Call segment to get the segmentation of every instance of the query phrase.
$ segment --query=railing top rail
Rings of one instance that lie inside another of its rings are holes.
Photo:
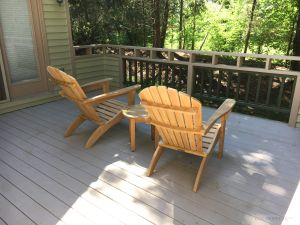
[[[162,51],[170,52],[174,52],[174,53],[178,52],[190,54],[208,55],[211,56],[215,55],[220,56],[226,56],[241,57],[245,58],[246,57],[253,58],[272,59],[285,60],[300,61],[300,56],[294,56],[276,55],[256,54],[249,53],[229,52],[206,51],[200,50],[187,50],[181,49],[161,48],[144,47],[136,46],[116,45],[110,44],[93,44],[89,45],[86,45],[72,46],[76,49],[80,49],[98,47],[108,47],[125,49],[142,50],[155,51],[164,52]]]
[[[267,55],[240,53],[221,52],[209,51],[187,50],[176,49],[143,47],[135,46],[116,45],[106,44],[92,44],[90,45],[74,46],[74,49],[90,49],[100,47],[109,48],[113,48],[121,50],[118,55],[125,59],[140,60],[152,62],[163,63],[177,64],[194,66],[199,67],[207,67],[217,69],[223,69],[239,71],[244,71],[258,73],[285,75],[288,76],[300,76],[300,71],[294,71],[282,68],[272,68],[272,60],[277,59],[285,61],[287,60],[294,61],[300,61],[300,57],[296,56]],[[259,58],[264,60],[264,65],[258,66],[248,66],[244,62],[246,57],[253,58]],[[219,63],[218,61],[220,56],[227,56],[236,57],[235,65],[224,63],[225,62]],[[188,60],[180,60],[169,57],[170,55],[169,53],[185,53],[189,55]],[[203,55],[211,57],[211,62],[206,62],[204,63],[200,61],[194,60],[196,55]],[[136,54],[136,50],[150,51],[150,56],[148,57],[141,56]],[[168,58],[162,59],[155,56],[157,52],[168,52]],[[126,49],[135,51],[134,55],[127,55],[124,53]],[[99,54],[95,54],[91,53],[89,55],[79,56],[75,57],[91,57]]]

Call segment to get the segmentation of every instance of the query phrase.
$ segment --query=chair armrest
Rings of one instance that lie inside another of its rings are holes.
[[[210,129],[215,123],[217,120],[224,116],[226,121],[228,113],[231,111],[234,106],[236,102],[234,99],[226,99],[222,104],[213,114],[208,120],[207,122],[203,123],[202,128],[203,126],[204,135],[207,134],[207,133]]]
[[[81,86],[81,87],[85,93],[86,92],[91,91],[98,90],[102,89],[104,93],[109,92],[109,88],[110,80],[111,82],[112,78],[106,78],[104,79],[103,79],[92,82],[87,83]]]
[[[142,86],[140,85],[135,85],[131,86],[114,91],[106,93],[96,96],[90,98],[84,101],[84,104],[91,104],[93,105],[98,104],[107,100],[120,96],[128,94],[130,96],[128,97],[134,98],[134,97],[136,90],[140,88]],[[133,104],[132,101],[131,104]]]

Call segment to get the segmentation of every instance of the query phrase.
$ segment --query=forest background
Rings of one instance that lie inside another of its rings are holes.
[[[72,23],[73,40],[75,45],[102,43],[141,46],[215,51],[238,52],[263,54],[300,55],[300,0],[69,0]]]

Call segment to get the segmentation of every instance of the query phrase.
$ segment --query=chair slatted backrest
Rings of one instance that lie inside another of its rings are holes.
[[[153,85],[152,87],[146,88],[140,92],[139,96],[141,100],[141,104],[145,106],[149,114],[149,117],[151,124],[155,125],[164,144],[172,146],[179,149],[193,152],[203,154],[202,147],[202,140],[201,127],[202,123],[201,110],[201,103],[197,100],[184,93],[179,92],[175,89],[162,86],[157,87]]]
[[[96,122],[101,122],[101,120],[96,111],[92,106],[83,103],[85,99],[86,101],[87,97],[75,78],[58,69],[54,67],[49,66],[48,65],[47,70],[56,83],[61,86],[62,91],[59,93],[64,97],[65,97],[71,101],[78,106],[81,111],[87,118]]]

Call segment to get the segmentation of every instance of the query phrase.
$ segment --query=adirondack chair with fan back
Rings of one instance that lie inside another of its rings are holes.
[[[105,132],[124,118],[122,110],[127,108],[129,105],[133,105],[134,103],[136,91],[141,85],[136,85],[110,92],[109,91],[109,83],[112,78],[109,78],[93,82],[80,86],[75,78],[54,67],[48,66],[47,70],[53,79],[61,88],[60,95],[70,100],[80,109],[81,113],[73,122],[66,131],[64,136],[67,137],[71,135],[86,119],[97,124],[98,128],[91,135],[85,145],[86,148],[90,148]],[[97,90],[98,89],[103,89],[103,94],[88,98],[85,91]],[[115,100],[114,98],[123,95],[128,95],[128,104]]]
[[[141,104],[145,107],[149,114],[149,122],[154,125],[162,140],[159,142],[148,169],[147,175],[151,176],[156,165],[165,147],[166,148],[181,151],[198,156],[203,157],[197,173],[193,188],[194,193],[198,190],[199,186],[208,157],[210,157],[217,142],[219,143],[218,159],[222,158],[224,142],[225,127],[229,112],[230,112],[235,104],[235,100],[231,99],[227,99],[211,117],[206,123],[202,122],[201,103],[196,99],[184,93],[178,91],[174,89],[163,86],[154,86],[144,89],[138,94],[141,100]],[[220,119],[222,123],[217,123],[215,122]]]

